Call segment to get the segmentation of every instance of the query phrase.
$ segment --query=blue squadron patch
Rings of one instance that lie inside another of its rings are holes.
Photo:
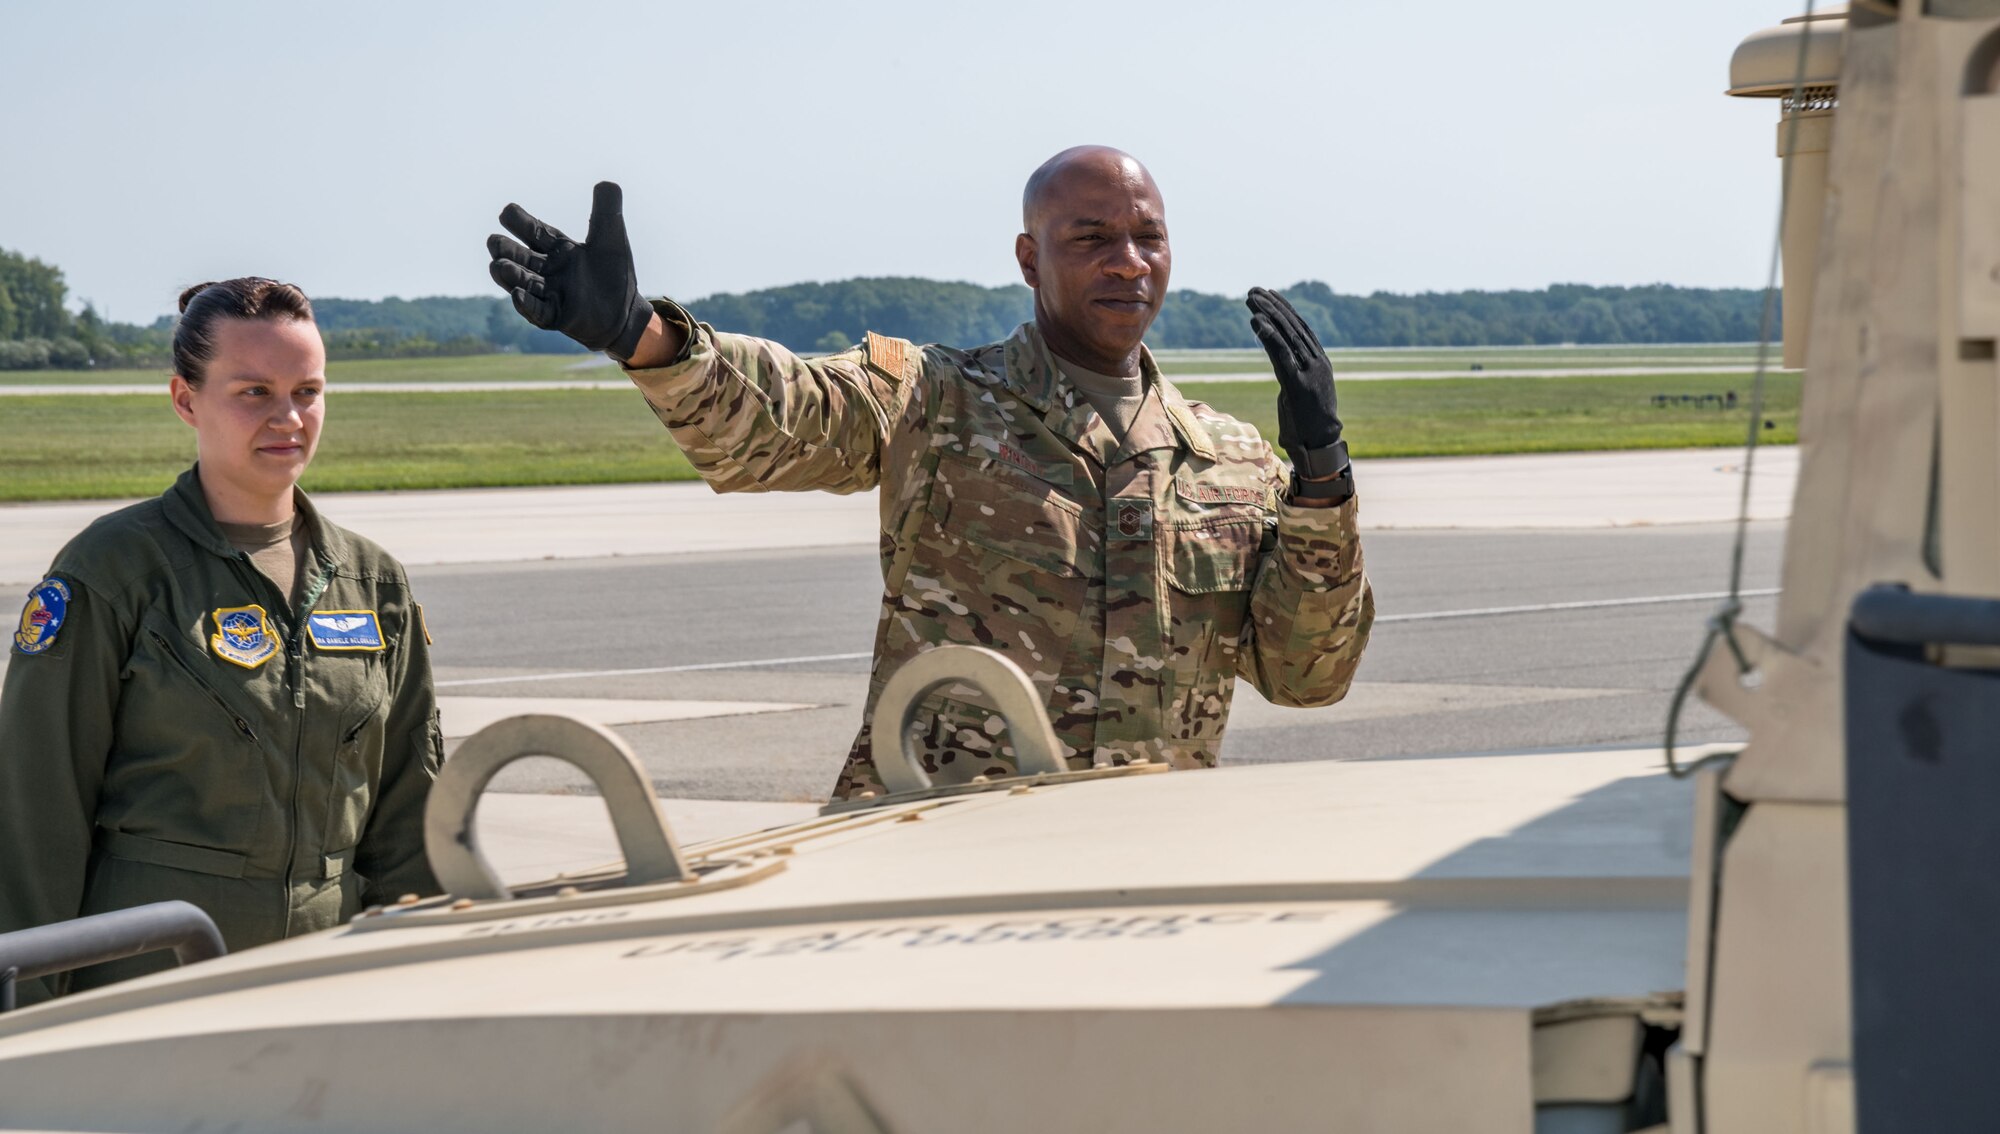
[[[353,610],[349,611],[321,611],[310,613],[307,622],[312,641],[319,650],[342,651],[379,651],[385,648],[376,612],[371,610]]]
[[[219,608],[212,613],[218,630],[211,640],[212,651],[219,657],[245,668],[259,668],[279,651],[278,637],[271,625],[267,613],[260,605],[253,604],[234,608]]]
[[[31,591],[13,639],[15,647],[22,654],[39,654],[52,647],[65,617],[70,597],[69,589],[61,579],[50,577],[35,586]]]

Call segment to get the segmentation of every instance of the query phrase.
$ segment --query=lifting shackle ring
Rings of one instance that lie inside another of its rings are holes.
[[[478,900],[506,900],[513,896],[480,850],[475,821],[479,800],[496,773],[517,760],[531,756],[550,756],[574,765],[591,779],[605,802],[626,866],[624,886],[684,880],[692,875],[666,822],[646,773],[631,749],[609,729],[571,717],[547,714],[525,714],[497,721],[467,738],[443,766],[427,800],[424,819],[425,849],[434,874],[447,895]]]
[[[996,651],[980,647],[944,644],[915,656],[894,673],[884,687],[875,709],[871,753],[884,788],[891,793],[922,791],[935,786],[922,766],[910,733],[921,700],[940,688],[957,683],[970,684],[991,700],[1003,719],[1015,750],[1019,775],[1058,774],[1069,770],[1033,682],[1016,663]]]

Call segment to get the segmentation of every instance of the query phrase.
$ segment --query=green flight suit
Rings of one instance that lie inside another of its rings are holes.
[[[210,913],[232,951],[338,925],[367,905],[437,890],[423,848],[422,812],[442,757],[425,627],[401,565],[377,545],[321,519],[301,492],[297,501],[312,540],[296,607],[221,533],[203,497],[196,467],[164,494],[98,519],[60,551],[16,631],[0,703],[0,933],[160,900],[184,899]],[[66,987],[83,990],[170,966],[171,955],[160,953],[72,973]],[[64,981],[24,983],[23,1003],[44,998]]]

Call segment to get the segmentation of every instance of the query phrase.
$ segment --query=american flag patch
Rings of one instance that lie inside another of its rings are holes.
[[[866,333],[865,340],[869,361],[879,369],[890,375],[899,383],[905,379],[905,349],[907,345],[906,340],[888,338],[871,331]]]

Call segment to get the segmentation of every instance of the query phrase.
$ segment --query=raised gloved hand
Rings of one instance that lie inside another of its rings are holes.
[[[651,307],[639,294],[631,251],[622,216],[622,192],[618,184],[606,181],[596,184],[586,240],[580,245],[511,202],[499,215],[500,223],[520,241],[495,233],[487,240],[492,278],[511,295],[515,309],[535,327],[558,330],[591,350],[602,350],[622,361],[630,358],[654,313]]]
[[[1267,289],[1253,287],[1246,302],[1252,313],[1251,328],[1268,354],[1280,386],[1278,406],[1279,442],[1295,469],[1294,497],[1339,501],[1353,495],[1354,487],[1338,409],[1332,366],[1317,337],[1285,298]]]

